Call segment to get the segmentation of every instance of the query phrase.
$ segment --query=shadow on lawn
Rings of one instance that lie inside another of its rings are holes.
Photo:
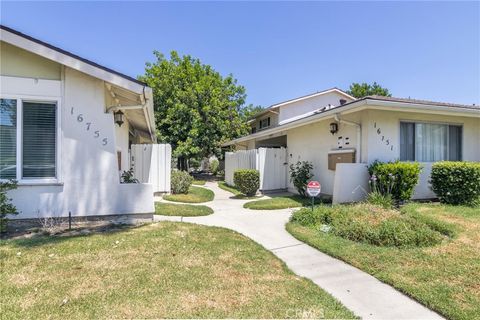
[[[2,235],[1,241],[8,241],[16,246],[30,248],[39,247],[45,245],[54,244],[75,238],[86,237],[101,234],[111,234],[123,232],[144,226],[145,224],[136,225],[126,224],[104,224],[90,227],[86,226],[72,228],[72,230],[68,230],[68,228],[63,228],[53,234],[49,234],[44,231],[40,230],[37,231],[27,230],[20,235],[18,234],[10,234]],[[38,227],[33,229],[39,229]]]

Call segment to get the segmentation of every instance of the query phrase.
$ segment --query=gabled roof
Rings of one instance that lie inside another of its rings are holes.
[[[52,45],[0,24],[0,40],[19,48],[30,52],[96,78],[104,81],[108,91],[116,102],[114,107],[123,108],[129,108],[126,112],[131,124],[137,129],[145,132],[149,134],[152,141],[156,141],[152,89],[142,82],[134,78],[91,61]]]
[[[0,40],[4,41],[10,44],[36,54],[92,76],[122,87],[137,93],[143,93],[146,84],[134,78],[96,63],[67,51],[52,45],[8,27],[0,24]]]
[[[344,91],[338,88],[334,87],[332,88],[320,91],[299,97],[281,102],[272,105],[266,108],[252,116],[251,116],[249,120],[252,120],[260,116],[269,112],[275,112],[271,109],[275,109],[281,106],[312,98],[322,95],[330,93],[335,92],[346,97],[347,98],[352,100],[356,100],[356,98],[350,95]]]
[[[272,105],[266,109],[276,108],[287,104],[288,104],[300,101],[318,96],[326,94],[333,92],[335,92],[355,101],[357,99],[344,91],[336,87],[320,91],[306,95],[292,99],[288,100]]]

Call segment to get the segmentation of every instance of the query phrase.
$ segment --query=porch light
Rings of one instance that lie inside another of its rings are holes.
[[[120,128],[121,126],[124,122],[124,114],[123,112],[119,110],[120,111],[115,112],[114,115],[114,122],[119,125]]]
[[[330,122],[330,131],[332,135],[338,132],[338,124],[336,122],[332,122],[331,124]]]

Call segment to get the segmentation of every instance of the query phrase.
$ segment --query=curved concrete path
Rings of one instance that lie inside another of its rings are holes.
[[[244,209],[243,204],[251,200],[245,200],[231,199],[232,194],[219,188],[216,182],[209,182],[204,186],[215,192],[214,202],[202,203],[210,206],[214,211],[213,215],[198,217],[185,217],[155,216],[155,221],[180,221],[228,228],[236,231],[252,239],[265,247],[286,263],[289,268],[298,275],[309,279],[336,298],[357,315],[364,319],[444,319],[439,315],[401,293],[390,286],[383,283],[372,276],[352,266],[319,251],[296,239],[285,230],[285,226],[293,210],[289,209],[263,211]]]

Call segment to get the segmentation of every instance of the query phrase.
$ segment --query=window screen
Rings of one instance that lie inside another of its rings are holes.
[[[17,101],[13,99],[0,99],[0,179],[16,179],[16,148],[17,108]]]
[[[56,177],[56,104],[47,103],[23,102],[23,163],[22,168],[23,178],[52,178]]]

